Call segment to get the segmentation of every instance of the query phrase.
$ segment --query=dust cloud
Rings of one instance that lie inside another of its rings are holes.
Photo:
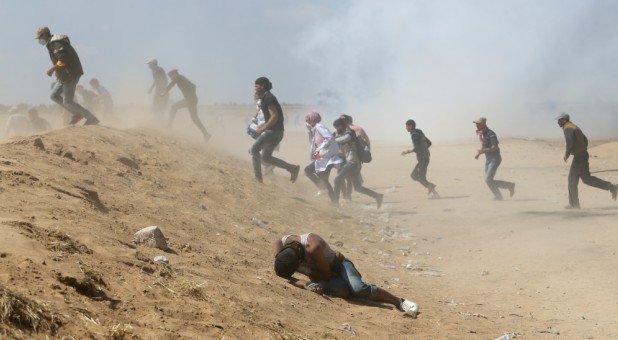
[[[558,112],[566,110],[591,138],[614,138],[618,129],[618,107],[613,95],[618,89],[615,81],[618,70],[616,65],[618,24],[611,15],[618,9],[618,3],[606,1],[520,1],[508,3],[491,1],[392,1],[387,4],[367,0],[353,2],[347,11],[319,22],[303,36],[298,46],[298,55],[319,69],[323,88],[317,99],[333,111],[350,113],[360,125],[371,126],[372,137],[401,140],[405,120],[412,117],[432,138],[446,142],[475,137],[472,119],[478,116],[488,116],[488,124],[503,137],[528,138],[561,138],[554,119]]]

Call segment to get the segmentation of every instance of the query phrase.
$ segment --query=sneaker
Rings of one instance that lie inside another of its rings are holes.
[[[515,192],[515,183],[511,183],[513,184],[508,188],[510,196],[511,197],[513,197]]]
[[[290,179],[293,184],[297,179],[300,171],[300,167],[301,166],[297,165],[293,167],[294,168],[290,171],[291,173],[291,177]]]
[[[384,194],[378,194],[378,196],[376,198],[377,204],[377,208],[380,209],[380,206],[381,208],[383,202]]]
[[[74,125],[80,121],[81,119],[86,118],[81,114],[74,114],[72,117],[71,121],[69,123],[70,125]]]
[[[436,185],[434,184],[430,184],[432,185],[429,185],[427,189],[428,189],[427,195],[431,194],[436,192],[435,191]]]
[[[83,124],[86,125],[95,125],[99,124],[100,121],[95,117],[93,117],[88,119],[87,119],[85,123]]]
[[[416,303],[409,300],[405,299],[402,298],[398,309],[403,312],[410,315],[411,316],[415,316],[417,315],[419,311],[419,307]]]
[[[610,191],[612,195],[612,199],[615,201],[617,199],[618,193],[618,184],[613,184],[610,189]]]

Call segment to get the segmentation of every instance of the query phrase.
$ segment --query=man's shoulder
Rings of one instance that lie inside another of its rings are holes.
[[[483,135],[484,133],[484,135],[489,137],[496,136],[496,133],[492,130],[488,128],[484,131]]]

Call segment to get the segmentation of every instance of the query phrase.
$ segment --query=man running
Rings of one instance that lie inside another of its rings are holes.
[[[74,125],[82,119],[86,118],[85,125],[95,125],[100,122],[92,113],[74,101],[76,87],[80,78],[83,74],[83,69],[78,54],[72,46],[69,39],[66,35],[52,35],[48,27],[42,27],[37,30],[35,37],[41,45],[46,46],[53,66],[46,73],[50,77],[55,73],[58,81],[54,83],[52,90],[51,99],[73,115],[70,124]]]
[[[416,124],[414,120],[410,119],[406,122],[406,130],[410,133],[413,146],[413,149],[403,151],[401,156],[411,153],[416,153],[417,163],[411,174],[412,179],[421,183],[424,187],[428,189],[428,194],[432,194],[432,198],[438,198],[440,197],[435,189],[436,185],[428,181],[426,178],[427,169],[430,161],[430,153],[429,148],[432,143],[424,134],[422,130],[416,128]]]
[[[616,200],[618,193],[618,185],[603,180],[591,175],[589,169],[588,139],[578,127],[570,121],[570,116],[563,112],[558,115],[557,120],[559,126],[563,129],[566,143],[566,148],[563,159],[566,163],[571,154],[574,156],[569,170],[568,181],[569,205],[566,209],[580,209],[580,204],[578,194],[578,185],[580,178],[584,184],[601,189],[610,191],[612,199]]]
[[[167,95],[172,88],[177,85],[181,92],[184,98],[176,102],[171,106],[168,127],[170,129],[176,115],[176,111],[181,108],[188,108],[192,120],[202,133],[206,143],[210,139],[211,135],[207,132],[198,115],[197,109],[198,99],[196,92],[196,86],[184,76],[179,74],[177,69],[174,69],[168,72],[168,76],[170,77],[171,81],[168,85],[165,91],[159,94],[161,96]]]
[[[278,158],[272,156],[273,151],[283,138],[284,134],[284,117],[282,109],[276,97],[271,92],[272,84],[267,77],[260,77],[255,82],[255,90],[256,98],[260,99],[260,108],[265,118],[265,123],[255,130],[256,140],[250,150],[251,150],[255,179],[262,184],[263,181],[261,163],[263,161],[288,171],[291,175],[290,179],[293,183],[297,180],[300,169],[300,165],[292,165]]]

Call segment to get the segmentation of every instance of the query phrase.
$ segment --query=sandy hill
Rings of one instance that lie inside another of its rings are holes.
[[[516,198],[497,203],[489,201],[489,192],[482,182],[482,163],[472,159],[476,145],[433,146],[429,178],[437,183],[444,200],[427,200],[421,187],[408,178],[413,162],[398,155],[405,146],[376,144],[374,162],[363,171],[367,185],[387,194],[385,206],[377,211],[371,200],[355,195],[354,202],[334,210],[303,177],[295,185],[281,172],[261,185],[254,182],[248,158],[201,146],[183,138],[147,129],[119,130],[98,126],[63,128],[44,135],[12,139],[0,146],[0,193],[3,202],[0,215],[0,301],[1,331],[7,338],[95,338],[134,339],[221,338],[225,339],[386,338],[497,338],[506,332],[514,336],[545,337],[558,330],[569,337],[618,337],[615,317],[618,307],[618,275],[610,271],[615,260],[615,206],[604,193],[582,188],[581,199],[588,208],[578,212],[564,212],[566,171],[561,163],[561,145],[544,142],[503,141],[505,161],[499,175],[519,182]],[[288,285],[272,273],[271,242],[286,233],[316,231],[352,259],[366,280],[420,303],[422,312],[418,319],[406,318],[389,306],[327,298]],[[170,252],[132,244],[134,232],[154,224],[164,231]],[[281,152],[284,159],[294,158],[294,150],[307,149],[305,136],[288,136]],[[610,163],[618,145],[596,147]],[[158,254],[169,257],[169,265],[152,262]],[[251,223],[251,216],[269,222],[263,227]]]

